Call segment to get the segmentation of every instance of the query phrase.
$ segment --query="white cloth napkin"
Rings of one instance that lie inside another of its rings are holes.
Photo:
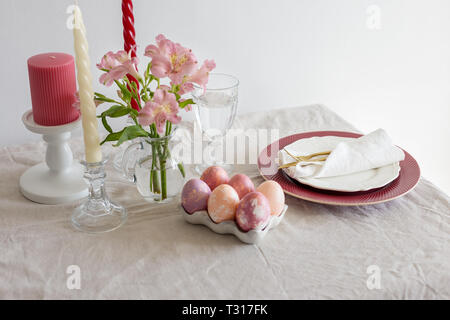
[[[285,172],[293,178],[318,178],[339,176],[381,167],[404,160],[404,152],[393,144],[387,133],[382,128],[359,138],[323,137],[317,137],[299,140],[283,148],[293,155],[298,156],[305,156],[313,153],[325,151],[332,151],[326,161],[318,162],[300,162],[295,166],[284,168]],[[279,164],[282,165],[296,161],[286,152],[282,149],[279,153]],[[310,146],[305,150],[306,145]]]

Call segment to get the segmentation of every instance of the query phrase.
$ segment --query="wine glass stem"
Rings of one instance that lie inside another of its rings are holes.
[[[216,148],[218,148],[220,143],[222,139],[222,136],[216,135],[215,135],[211,137],[207,137],[208,140],[207,145],[207,149],[209,152],[208,157],[206,160],[206,164],[211,165],[217,165],[222,163],[221,159],[217,159],[216,154],[217,156]]]

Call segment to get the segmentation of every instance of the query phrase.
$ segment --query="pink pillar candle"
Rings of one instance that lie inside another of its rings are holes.
[[[74,121],[78,119],[80,114],[78,109],[72,107],[75,101],[76,85],[76,80],[74,59],[72,55],[63,53],[45,53],[36,55],[28,59],[28,69],[34,121],[39,125],[50,126],[54,126],[66,124]]]

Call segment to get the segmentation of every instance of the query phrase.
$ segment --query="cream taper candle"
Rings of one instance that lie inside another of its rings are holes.
[[[96,116],[96,106],[94,100],[94,95],[92,85],[92,77],[90,69],[90,61],[88,53],[88,43],[86,37],[86,30],[82,18],[81,11],[78,6],[74,6],[74,26],[73,30],[77,72],[77,78],[78,82],[83,131],[85,147],[85,151],[86,161],[89,163],[101,162],[102,158],[98,128],[98,122]]]

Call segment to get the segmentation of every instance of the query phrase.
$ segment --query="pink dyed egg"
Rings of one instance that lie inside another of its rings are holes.
[[[231,186],[235,189],[238,194],[240,199],[242,199],[247,193],[255,191],[255,188],[253,183],[249,177],[243,174],[237,174],[232,177],[228,183]]]
[[[217,166],[211,166],[204,171],[200,179],[203,180],[210,188],[212,192],[219,185],[228,183],[229,179],[227,172],[221,167]]]
[[[285,196],[283,190],[279,184],[274,181],[270,180],[264,182],[256,188],[257,191],[262,193],[266,197],[269,202],[271,211],[271,215],[277,216],[283,211],[285,204]]]
[[[236,211],[236,221],[238,225],[243,231],[256,230],[262,230],[267,224],[270,217],[270,205],[268,200],[262,193],[258,192],[250,192],[240,201]]]
[[[209,186],[203,181],[199,179],[195,178],[190,180],[184,185],[181,197],[182,201],[182,205],[186,212],[191,214],[197,211],[207,210],[207,205],[208,199],[211,193]]]
[[[208,200],[208,213],[211,218],[215,223],[219,223],[223,221],[229,220],[233,220],[235,217],[236,208],[239,203],[239,197],[236,191],[230,186],[226,184],[221,184],[213,190]]]

